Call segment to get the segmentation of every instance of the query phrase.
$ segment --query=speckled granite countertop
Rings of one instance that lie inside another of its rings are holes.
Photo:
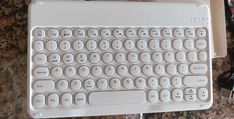
[[[26,77],[27,63],[27,7],[30,1],[28,0],[0,0],[0,119],[21,119],[30,118],[27,113],[26,100],[26,85],[27,79]],[[214,90],[214,103],[211,109],[202,111],[196,111],[180,112],[168,113],[146,114],[146,117],[153,119],[162,118],[169,119],[173,118],[178,118],[182,119],[186,118],[190,119],[205,118],[234,118],[234,100],[229,100],[220,96],[220,90],[217,86],[217,79],[218,75],[225,71],[229,69],[229,62],[228,58],[214,60],[213,66]],[[133,118],[137,118],[137,115],[126,115],[124,116],[118,116],[96,117],[92,117],[95,119],[112,119]],[[234,40],[230,33],[227,33],[228,41],[229,46],[234,45]],[[85,119],[90,119],[86,117]]]

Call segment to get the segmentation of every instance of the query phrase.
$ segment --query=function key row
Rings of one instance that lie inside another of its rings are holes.
[[[207,33],[206,29],[202,28],[196,28],[198,29],[190,28],[185,28],[187,29],[179,28],[155,28],[151,29],[141,28],[138,29],[134,28],[127,28],[126,30],[119,28],[111,29],[107,28],[103,28],[99,31],[98,29],[92,28],[88,29],[80,28],[73,30],[69,28],[64,28],[61,30],[59,30],[55,28],[51,28],[47,30],[46,30],[42,28],[38,28],[34,30],[33,31],[33,36],[37,38],[42,38],[46,36],[53,39],[54,38],[56,38],[60,36],[64,38],[69,38],[73,36],[73,35],[78,38],[82,38],[86,36],[93,38],[97,38],[99,35],[103,38],[109,38],[113,35],[116,38],[120,38],[124,37],[133,38],[137,37],[144,38],[150,37],[154,38],[161,37],[161,36],[166,38],[171,37],[179,37],[177,38],[184,37],[196,37],[196,36],[201,38],[202,37],[206,37]]]
[[[58,42],[54,40],[50,40],[46,42],[39,40],[33,42],[33,46],[34,51],[36,51],[40,52],[44,50],[44,48],[49,51],[54,51],[58,49],[58,48],[63,51],[67,51],[71,49],[75,50],[76,51],[80,51],[86,49],[90,51],[93,51],[99,49],[103,51],[111,50],[109,49],[111,48],[117,51],[121,50],[124,48],[127,50],[135,50],[135,48],[142,51],[143,50],[147,50],[148,48],[151,50],[161,50],[159,49],[166,50],[174,49],[177,50],[181,50],[184,48],[188,50],[198,49],[201,50],[205,49],[207,46],[207,41],[203,39],[195,40],[192,39],[180,40],[179,39],[173,40],[166,39],[162,40],[149,40],[149,41],[139,39],[141,40],[124,40],[126,41],[118,40],[114,40],[110,41],[106,40],[102,40],[98,42],[95,40],[89,40],[85,41],[81,40],[74,40],[72,43],[68,40],[63,40],[59,42]]]

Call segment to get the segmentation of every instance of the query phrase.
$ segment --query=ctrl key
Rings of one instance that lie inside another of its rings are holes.
[[[37,108],[42,108],[45,104],[45,96],[42,94],[36,94],[33,98],[33,105]]]

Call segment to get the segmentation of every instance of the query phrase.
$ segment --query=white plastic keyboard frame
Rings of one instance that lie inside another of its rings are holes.
[[[127,26],[136,27],[161,27],[169,26],[167,27],[181,26],[190,27],[197,26],[206,27],[209,31],[209,45],[208,68],[209,66],[208,75],[208,86],[209,92],[213,92],[212,87],[212,68],[211,64],[212,58],[212,51],[211,46],[212,34],[210,10],[208,5],[192,3],[167,3],[159,2],[161,3],[136,2],[132,3],[124,2],[94,2],[64,1],[41,1],[37,2],[31,2],[29,9],[29,24],[28,29],[29,33],[28,38],[28,86],[28,111],[31,116],[35,118],[65,117],[84,116],[108,115],[123,114],[145,113],[178,111],[207,109],[212,106],[213,98],[213,94],[210,93],[209,101],[201,103],[190,103],[176,105],[175,103],[166,103],[162,105],[157,104],[135,105],[115,105],[98,107],[94,106],[86,108],[78,108],[74,109],[70,108],[64,108],[45,110],[37,110],[32,105],[32,77],[32,63],[31,59],[32,55],[32,30],[36,27],[54,27],[58,26],[69,27],[79,26],[84,27],[116,27],[114,26],[123,27],[129,27]],[[198,18],[204,18],[208,21],[198,23]],[[160,11],[156,10],[160,8]],[[195,17],[197,20],[194,20]]]

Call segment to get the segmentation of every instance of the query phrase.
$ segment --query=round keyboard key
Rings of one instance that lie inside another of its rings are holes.
[[[104,50],[108,50],[110,46],[109,41],[105,40],[103,40],[99,42],[99,47],[100,49],[106,51]]]
[[[102,55],[102,59],[104,63],[108,63],[112,62],[113,58],[113,55],[111,53],[107,52]]]
[[[184,91],[185,94],[190,95],[195,95],[196,93],[196,89],[194,88],[185,88]]]
[[[168,88],[170,84],[170,79],[167,77],[161,77],[159,80],[160,85],[165,88]]]
[[[184,96],[186,101],[188,102],[192,102],[196,100],[197,99],[196,95],[186,95]]]
[[[150,88],[157,88],[158,84],[158,80],[154,77],[151,77],[146,80],[148,80],[147,83]]]
[[[72,90],[79,90],[80,89],[82,85],[80,80],[76,79],[75,79],[71,81],[70,86]]]
[[[33,48],[34,50],[39,52],[43,50],[44,49],[44,45],[43,41],[35,41],[33,44]]]
[[[102,74],[102,68],[99,66],[93,66],[91,72],[92,70],[92,75],[96,77],[103,75]]]
[[[132,40],[127,40],[124,42],[124,46],[126,50],[133,50],[135,47],[135,42]]]
[[[52,93],[48,95],[47,99],[47,103],[49,107],[56,107],[59,103],[59,96],[56,94],[54,93]]]
[[[88,90],[92,90],[95,86],[95,84],[94,80],[90,79],[86,79],[84,82],[84,88]]]
[[[84,48],[84,44],[83,41],[79,40],[75,40],[73,43],[73,46],[74,50],[80,51],[81,50]]]
[[[172,44],[173,48],[177,50],[179,50],[183,48],[183,44],[182,40],[174,40]]]
[[[59,89],[57,90],[64,91],[68,88],[68,82],[65,80],[60,80],[56,83],[56,87]]]
[[[206,61],[208,57],[206,52],[204,51],[202,51],[198,53],[198,59],[201,61]]]
[[[108,84],[107,80],[105,79],[99,79],[97,82],[97,87],[101,89],[103,89],[107,88]]]
[[[174,59],[174,53],[172,52],[166,52],[165,51],[164,56],[165,61],[170,62],[174,62],[175,60],[174,61],[175,57]]]
[[[197,29],[196,32],[196,36],[201,38],[202,37],[206,37],[207,33],[206,34],[206,29],[200,28],[201,29]]]
[[[136,77],[135,83],[136,87],[140,88],[144,88],[146,84],[146,82],[144,78],[142,77],[138,77],[137,79]]]
[[[171,75],[175,75],[177,72],[177,68],[175,64],[168,64],[166,67],[166,72]]]
[[[69,53],[67,53],[63,55],[63,61],[65,64],[69,64],[73,63],[74,59],[74,58],[73,54]]]
[[[53,51],[57,49],[57,42],[55,41],[49,40],[51,41],[47,41],[45,45],[46,49],[50,51]]]
[[[191,28],[189,28],[185,30],[185,36],[190,38],[195,37],[195,30]]]
[[[96,29],[89,29],[88,32],[88,36],[92,38],[94,38],[98,37],[98,30]]]
[[[147,48],[147,44],[146,40],[138,40],[136,45],[139,50],[145,50]]]
[[[114,29],[113,33],[114,37],[119,38],[123,37],[124,33],[122,29]]]
[[[197,40],[195,43],[196,48],[201,50],[206,48],[207,46],[206,40],[200,39],[201,40]]]
[[[142,68],[142,73],[148,76],[149,74],[150,76],[153,72],[153,69],[151,65],[144,65]]]
[[[188,65],[186,64],[179,64],[178,67],[178,72],[182,74],[187,74],[188,72]]]
[[[150,36],[154,38],[160,37],[161,35],[161,30],[159,29],[153,28],[155,29],[151,29],[150,32]]]
[[[77,38],[83,38],[85,35],[85,30],[83,29],[76,29],[74,33]]]
[[[87,50],[92,51],[96,49],[97,48],[97,44],[95,40],[88,40],[85,45],[86,45]]]
[[[60,61],[60,55],[58,54],[52,54],[49,56],[49,60],[51,64],[58,64]]]
[[[53,67],[51,71],[51,75],[56,78],[61,77],[63,73],[63,69],[60,67]]]
[[[76,59],[77,63],[82,64],[86,63],[87,61],[87,55],[84,53],[78,53],[76,57]]]
[[[137,30],[133,29],[130,28],[126,30],[126,35],[128,38],[132,38],[136,36],[136,31]]]
[[[89,75],[89,68],[86,66],[81,66],[78,70],[80,76],[85,77]]]
[[[184,43],[184,47],[189,50],[193,50],[194,48],[194,41],[191,39],[187,39],[189,40],[185,40]]]
[[[207,100],[209,96],[208,91],[206,88],[199,88],[197,92],[198,92],[198,98],[201,100]]]
[[[37,78],[45,78],[49,76],[49,69],[46,67],[36,67],[33,71],[33,75]]]
[[[44,29],[39,28],[34,30],[33,31],[33,36],[37,38],[41,38],[45,37],[45,33],[46,34]]]
[[[89,61],[94,64],[98,63],[99,62],[101,57],[100,56],[98,53],[91,53],[89,57]]]
[[[144,38],[148,37],[148,30],[143,28],[142,28],[138,30],[138,36],[142,38]]]
[[[162,89],[164,90],[161,90],[159,96],[160,94],[160,100],[164,102],[169,102],[171,98],[170,95],[170,91],[166,89]]]
[[[110,87],[114,89],[119,89],[121,85],[121,83],[119,79],[117,78],[112,78],[110,81]]]
[[[138,56],[137,53],[133,52],[129,52],[131,53],[128,53],[127,58],[129,62],[133,63],[137,61],[138,60]]]
[[[168,38],[168,37],[172,37],[172,30],[168,28],[164,28],[163,30],[162,28],[162,36]]]
[[[182,62],[184,62],[186,59],[186,53],[184,52],[177,52],[175,57],[177,61]]]
[[[37,54],[33,56],[33,60],[35,64],[45,64],[47,61],[47,56],[44,54]]]
[[[160,52],[153,52],[152,55],[152,60],[155,62],[161,62],[163,60],[162,55],[162,53]]]
[[[72,35],[72,30],[70,29],[63,29],[61,32],[61,36],[65,38],[70,38]]]
[[[157,65],[155,65],[154,70],[156,74],[161,75],[165,73],[165,67],[163,65],[159,64]]]
[[[159,48],[159,44],[158,40],[150,40],[148,44],[150,49],[153,50],[158,50]]]
[[[118,74],[122,76],[127,75],[128,71],[128,67],[125,65],[119,65],[117,68],[117,70]]]
[[[147,52],[142,52],[140,55],[140,60],[143,62],[149,62],[151,59],[150,54]]]
[[[175,37],[183,37],[184,35],[184,30],[180,28],[175,28],[177,29],[174,29],[173,33]]]
[[[61,97],[61,103],[64,107],[68,107],[72,105],[72,95],[69,93],[64,93]]]
[[[147,95],[147,98],[150,103],[156,103],[158,100],[158,94],[156,90],[150,90]]]
[[[66,51],[70,49],[70,42],[66,40],[63,40],[61,41],[59,46],[62,51]]]
[[[112,43],[112,48],[115,50],[120,50],[122,47],[122,42],[119,40],[113,40]]]
[[[131,65],[129,71],[130,69],[130,73],[135,76],[140,74],[141,72],[141,68],[137,65]]]
[[[72,66],[69,66],[65,68],[64,72],[67,77],[74,77],[76,74],[76,68]]]
[[[119,63],[121,63],[125,61],[126,59],[125,54],[123,52],[119,52],[115,54],[115,61]]]
[[[78,93],[75,95],[75,99],[74,100],[76,105],[81,106],[85,105],[86,103],[86,95],[83,93]]]
[[[109,38],[111,35],[111,30],[105,28],[101,30],[101,35],[100,33],[101,37],[105,38]]]
[[[187,54],[187,59],[192,62],[198,61],[197,60],[197,52],[190,52],[188,53]]]
[[[42,94],[36,94],[33,98],[33,105],[37,108],[42,108],[45,104],[45,96]]]
[[[174,89],[172,92],[172,99],[177,102],[179,102],[183,100],[183,91],[180,89]]]
[[[131,89],[132,88],[134,84],[132,79],[130,78],[127,78],[123,79],[123,84],[124,88],[129,89]]]
[[[48,37],[54,39],[52,38],[57,38],[59,35],[59,31],[56,29],[50,29],[47,31],[47,35]]]
[[[165,50],[169,50],[171,47],[171,41],[169,40],[161,40],[160,44],[161,48]]]
[[[182,83],[182,81],[181,77],[177,76],[174,76],[171,80],[173,86],[178,87],[176,88],[181,87]]]
[[[108,76],[113,76],[115,74],[115,70],[114,66],[110,65],[107,65],[104,70],[105,74]]]

